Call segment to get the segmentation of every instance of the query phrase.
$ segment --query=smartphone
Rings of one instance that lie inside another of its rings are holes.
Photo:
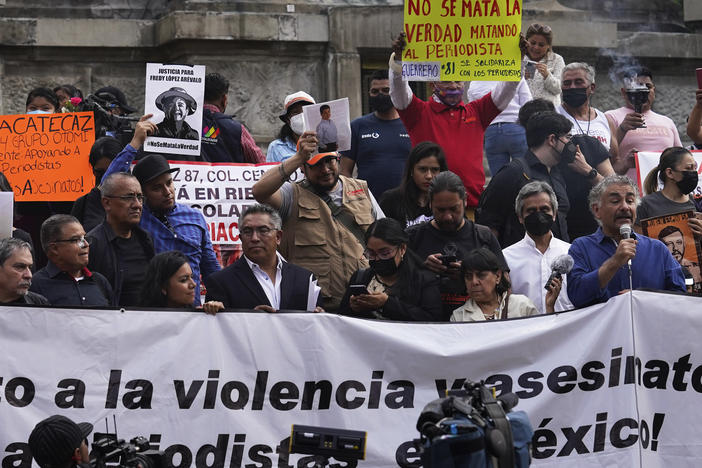
[[[349,290],[351,295],[355,296],[360,295],[368,295],[369,293],[367,290],[366,285],[360,284],[354,284],[349,286]]]
[[[697,68],[696,71],[696,75],[697,79],[698,89],[702,89],[702,68]]]
[[[441,260],[442,264],[445,266],[449,267],[450,263],[453,263],[457,261],[457,257],[454,255],[442,255]]]
[[[525,67],[525,76],[526,78],[530,78],[534,76],[536,62],[531,61],[527,61]]]

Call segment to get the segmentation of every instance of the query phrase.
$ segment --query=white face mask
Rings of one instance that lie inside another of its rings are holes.
[[[52,113],[52,112],[40,109],[34,109],[36,110],[25,112],[28,114],[48,114]]]
[[[294,115],[290,119],[290,126],[293,132],[298,135],[302,135],[304,132],[304,125],[303,114],[302,113]]]

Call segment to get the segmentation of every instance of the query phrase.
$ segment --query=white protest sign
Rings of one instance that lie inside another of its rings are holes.
[[[151,152],[199,156],[201,151],[202,111],[204,96],[205,67],[200,65],[195,66],[149,63],[146,68],[145,113],[154,115],[151,119],[158,127],[157,135],[148,137],[144,144],[144,151]]]
[[[635,154],[636,172],[638,179],[639,188],[642,195],[648,195],[644,191],[643,185],[646,177],[659,163],[661,152],[646,152],[642,151]],[[690,151],[695,159],[697,166],[698,174],[702,172],[702,151]],[[702,196],[702,179],[701,177],[697,187],[692,194],[694,196]],[[663,188],[663,185],[659,179],[658,184],[659,190]]]
[[[26,438],[37,421],[57,413],[104,428],[104,418],[116,415],[121,439],[143,434],[178,467],[310,467],[310,456],[287,455],[283,441],[289,434],[291,423],[361,430],[368,433],[367,457],[358,467],[396,468],[396,457],[415,457],[411,440],[419,436],[414,426],[424,405],[442,395],[446,388],[460,388],[466,379],[488,381],[499,393],[513,391],[521,398],[517,408],[527,411],[535,431],[533,467],[631,467],[654,466],[697,467],[702,456],[702,421],[699,404],[702,387],[702,352],[697,344],[697,332],[702,326],[702,298],[637,291],[584,310],[499,322],[420,324],[352,319],[331,314],[284,314],[173,312],[0,307],[0,341],[5,346],[0,358],[0,437],[2,466],[29,467]],[[331,467],[356,466],[332,460]]]
[[[307,105],[302,108],[303,112],[303,119],[305,131],[312,130],[316,131],[320,148],[325,147],[327,151],[345,151],[351,149],[351,138],[349,104],[348,97],[336,100],[314,104]]]
[[[0,239],[11,237],[13,228],[14,212],[14,192],[0,192]]]

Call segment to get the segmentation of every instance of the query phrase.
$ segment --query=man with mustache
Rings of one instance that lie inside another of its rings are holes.
[[[154,248],[150,235],[138,226],[141,219],[144,198],[139,181],[132,174],[117,172],[107,177],[100,186],[103,207],[107,218],[85,236],[91,245],[88,265],[91,270],[101,272],[113,286],[112,305],[133,306],[139,304],[139,295],[147,264],[154,255]]]
[[[48,300],[42,295],[29,291],[31,283],[33,259],[30,245],[23,240],[12,238],[0,239],[0,305],[17,304],[32,304],[49,305]]]
[[[631,289],[646,288],[686,292],[685,280],[679,263],[675,261],[669,250],[661,241],[632,233],[625,239],[620,230],[624,224],[633,225],[639,200],[638,189],[627,176],[613,175],[605,178],[592,189],[589,196],[590,207],[600,227],[595,233],[576,239],[571,246],[568,253],[574,258],[574,266],[567,278],[567,291],[572,303],[578,308],[606,301],[612,297]]]
[[[201,212],[187,206],[175,202],[175,188],[172,174],[179,169],[172,169],[164,156],[152,153],[139,160],[132,172],[140,184],[144,201],[139,226],[151,235],[155,253],[176,250],[180,251],[188,257],[193,274],[193,278],[196,283],[195,306],[200,305],[200,275],[205,278],[210,274],[221,269],[213,249],[207,225]],[[153,114],[148,114],[141,117],[135,128],[133,139],[112,162],[106,171],[105,180],[112,174],[118,172],[128,173],[132,163],[147,137],[156,131],[156,125],[148,120]]]
[[[336,311],[347,288],[348,280],[355,271],[369,266],[363,255],[365,247],[364,232],[375,220],[384,217],[383,213],[369,189],[365,181],[346,177],[340,174],[339,157],[337,152],[317,153],[319,143],[316,132],[306,131],[300,136],[297,153],[280,164],[269,169],[253,187],[253,194],[257,201],[270,205],[278,211],[283,221],[283,232],[279,249],[286,261],[312,271],[318,279],[323,300],[322,305],[326,311]],[[299,167],[303,170],[305,180],[291,184],[290,177]]]
[[[685,258],[685,240],[682,231],[677,227],[673,225],[669,225],[661,230],[658,235],[658,239],[664,243],[678,263],[687,268],[693,276],[696,279],[700,277],[700,268],[698,263]]]
[[[452,172],[446,171],[438,174],[432,181],[429,190],[429,200],[434,220],[409,227],[407,231],[410,241],[408,246],[424,260],[424,266],[439,276],[444,319],[448,321],[453,311],[465,303],[468,297],[464,280],[460,272],[463,259],[470,250],[485,247],[495,254],[501,265],[501,269],[506,272],[508,268],[503,256],[501,248],[496,238],[488,227],[476,224],[466,217],[467,195],[466,190],[460,178]]]
[[[199,137],[198,132],[190,127],[186,121],[186,117],[193,114],[197,108],[197,103],[184,89],[177,87],[173,87],[158,96],[155,101],[156,107],[164,112],[165,115],[164,120],[157,124],[158,128],[158,132],[156,136],[166,138],[173,138],[197,140]]]

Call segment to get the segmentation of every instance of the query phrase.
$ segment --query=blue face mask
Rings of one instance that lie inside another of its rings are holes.
[[[28,114],[49,114],[53,112],[43,110],[41,109],[36,109],[36,110],[25,112]]]

